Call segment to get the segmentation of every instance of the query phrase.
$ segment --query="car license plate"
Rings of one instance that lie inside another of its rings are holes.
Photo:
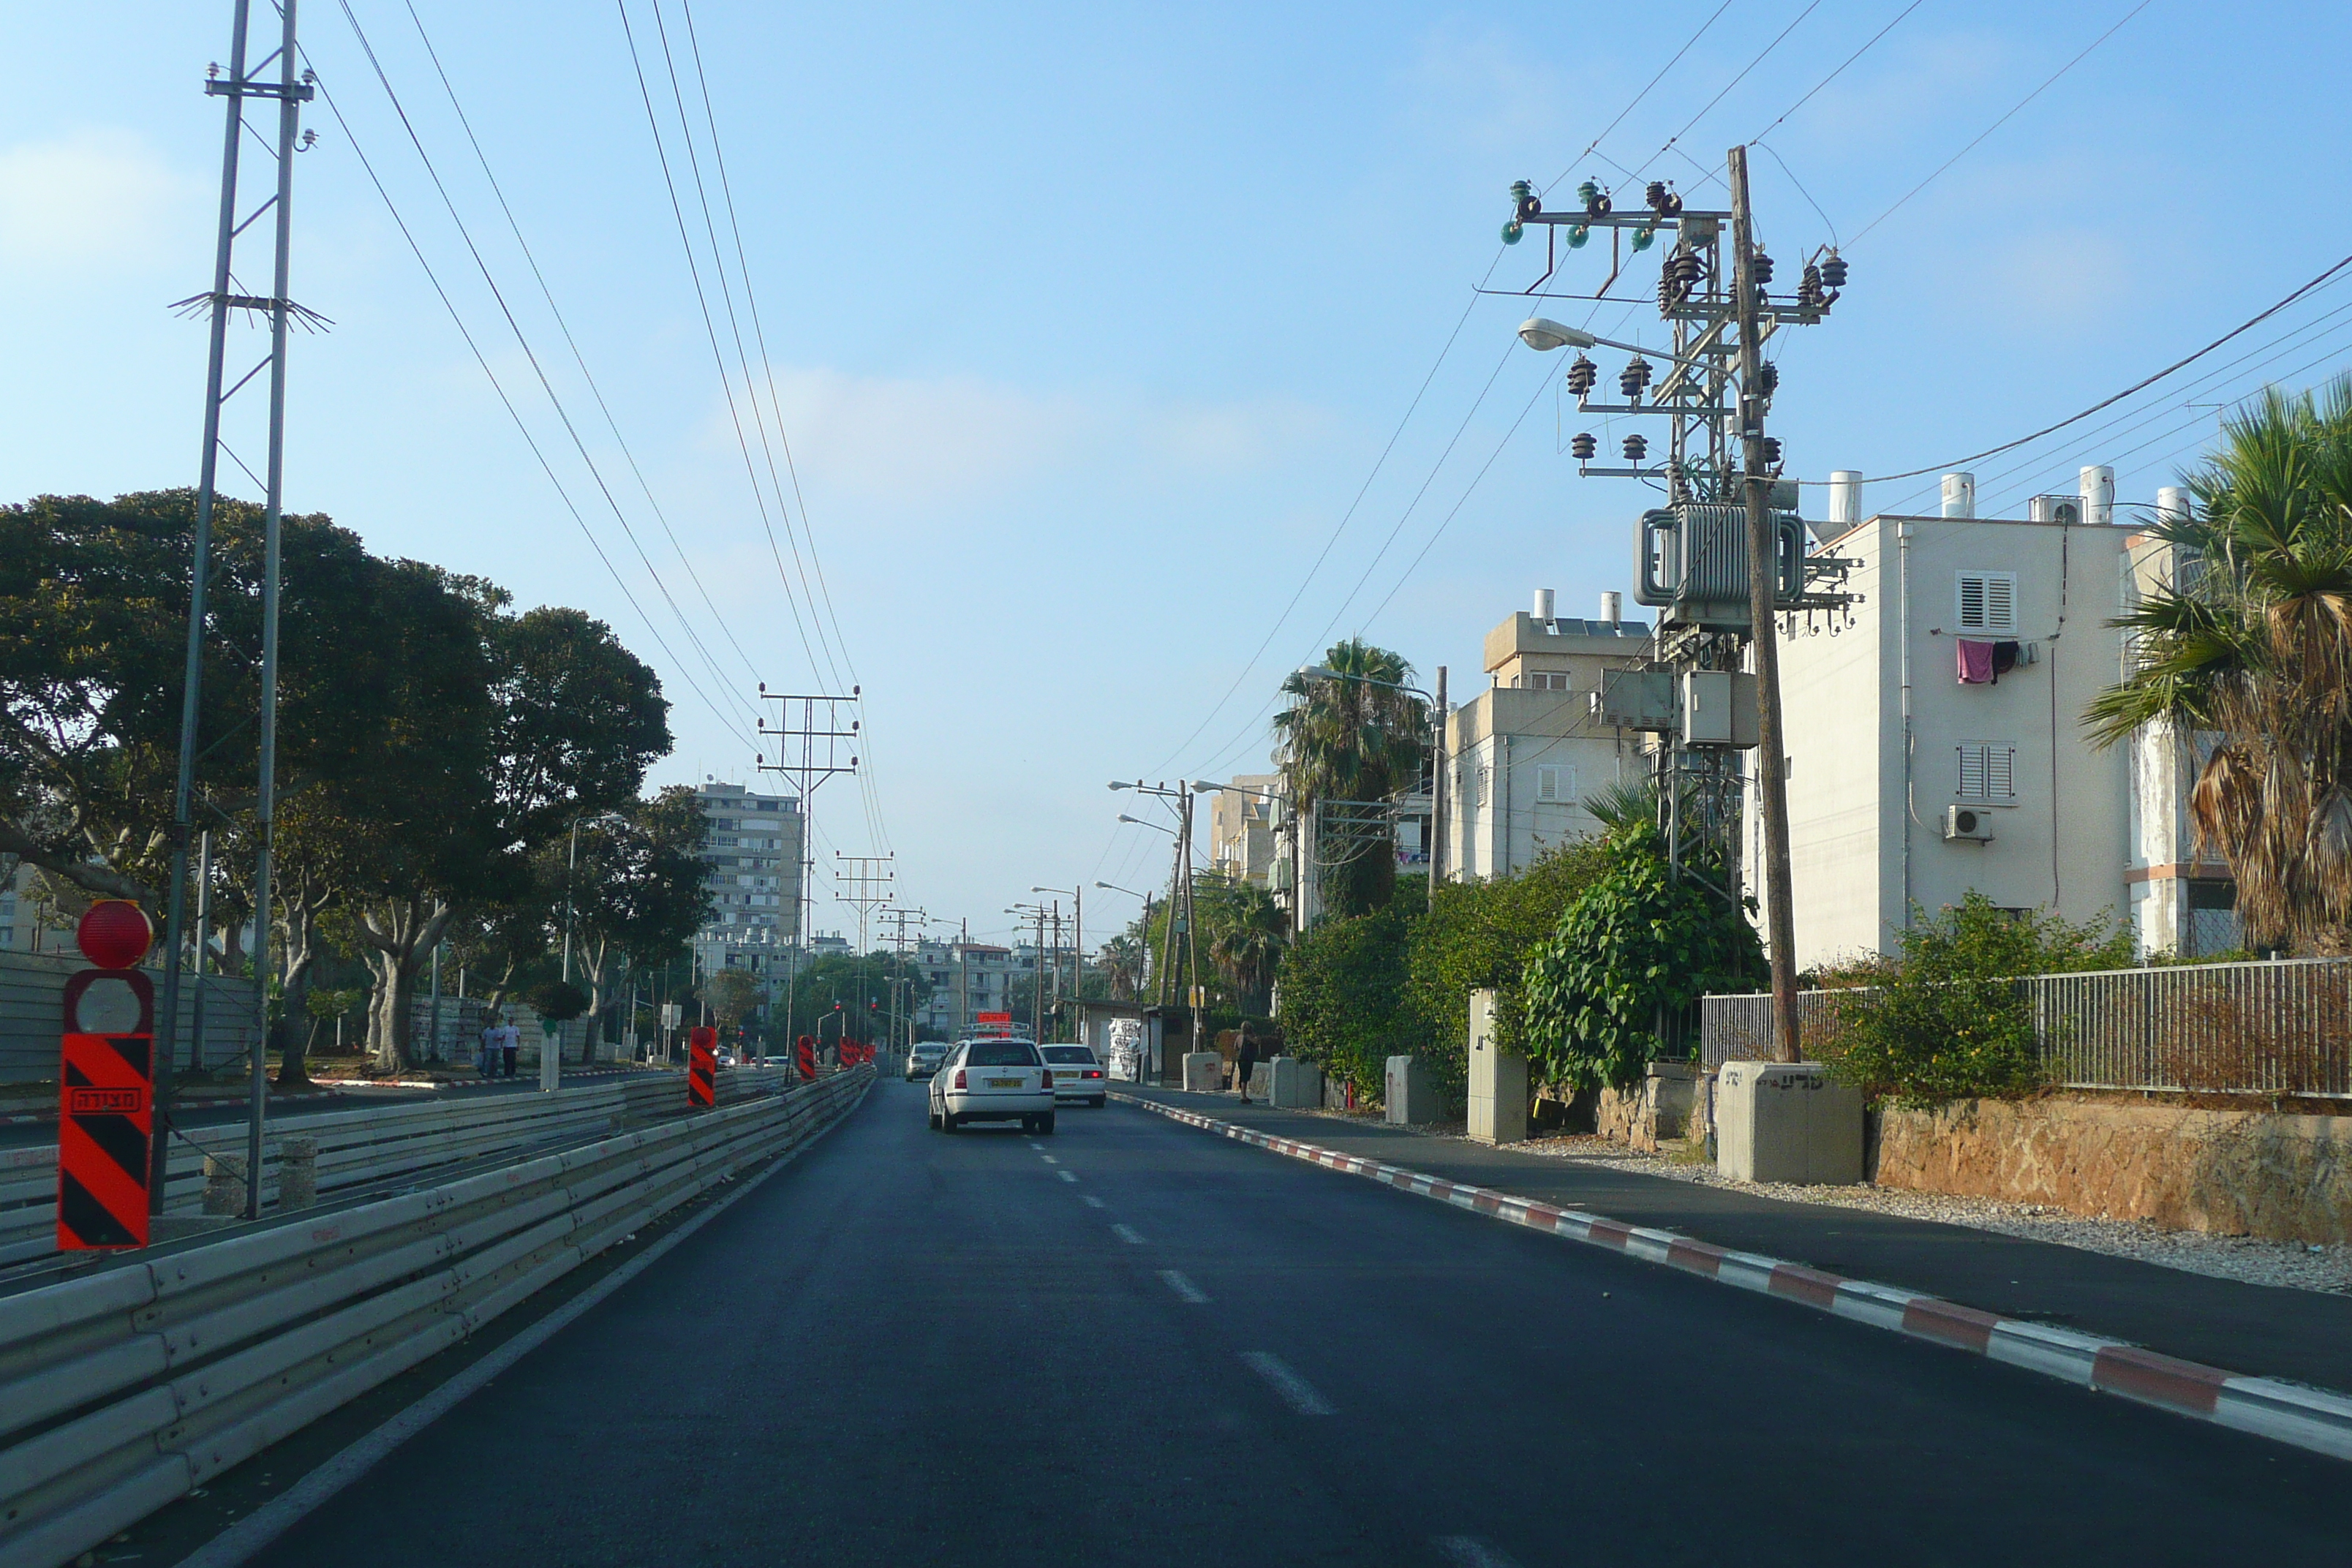
[[[993,1089],[1018,1089],[1023,1087],[1023,1080],[1016,1078],[1001,1078],[986,1079],[987,1087]]]

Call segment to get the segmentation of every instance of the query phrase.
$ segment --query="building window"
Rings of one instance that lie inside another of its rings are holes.
[[[1984,742],[1962,742],[1956,747],[1958,761],[1956,795],[1963,799],[2002,800],[2013,798],[2016,747]]]
[[[2011,633],[2016,629],[2014,596],[2016,581],[2015,572],[1966,571],[1958,574],[1958,628],[1964,632]]]
[[[1565,804],[1576,800],[1576,770],[1570,765],[1540,765],[1537,768],[1536,798],[1538,804]]]

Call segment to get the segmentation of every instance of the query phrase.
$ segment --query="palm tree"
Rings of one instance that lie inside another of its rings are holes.
[[[1216,909],[1217,926],[1210,946],[1210,958],[1246,1010],[1265,1012],[1287,941],[1287,918],[1270,892],[1262,888],[1236,883],[1219,899]]]
[[[2149,723],[2213,744],[2189,796],[2200,847],[2218,845],[2237,879],[2237,909],[2250,943],[2335,953],[2352,950],[2352,375],[2334,381],[2318,397],[2268,392],[2258,407],[2227,422],[2221,448],[2189,484],[2196,502],[2191,517],[2156,531],[2179,550],[2177,576],[2116,623],[2134,636],[2137,669],[2094,701],[2085,717],[2098,743],[2112,746]]]
[[[1381,802],[1421,788],[1429,760],[1431,717],[1427,701],[1397,688],[1411,684],[1412,668],[1399,655],[1352,637],[1330,648],[1324,664],[1338,679],[1292,674],[1281,687],[1293,704],[1276,716],[1276,760],[1289,799],[1302,815],[1317,800]],[[1397,868],[1391,845],[1364,841],[1320,868],[1326,903],[1336,915],[1358,914],[1384,905],[1393,890]]]

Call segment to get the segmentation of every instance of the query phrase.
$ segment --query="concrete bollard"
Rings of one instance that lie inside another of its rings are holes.
[[[208,1215],[242,1215],[246,1206],[246,1162],[243,1156],[222,1153],[208,1153],[205,1158],[203,1170],[206,1180],[202,1200],[202,1212]]]
[[[314,1205],[317,1200],[317,1173],[318,1140],[305,1136],[281,1139],[278,1182],[278,1206],[282,1210],[302,1209]]]
[[[1319,1068],[1297,1058],[1286,1056],[1275,1058],[1268,1065],[1268,1103],[1277,1108],[1309,1109],[1319,1107],[1323,1102],[1324,1075]]]
[[[1471,992],[1467,1132],[1471,1140],[1495,1144],[1522,1142],[1528,1137],[1529,1069],[1525,1058],[1501,1049],[1494,1041],[1496,993],[1489,988]]]
[[[1182,1058],[1185,1089],[1196,1092],[1218,1092],[1223,1089],[1224,1059],[1218,1052],[1189,1052]]]
[[[1384,1081],[1384,1111],[1387,1123],[1398,1125],[1425,1124],[1440,1120],[1435,1086],[1426,1066],[1409,1054],[1386,1058]]]
[[[1730,1061],[1718,1069],[1715,1104],[1718,1171],[1732,1180],[1850,1185],[1863,1180],[1864,1105],[1858,1089],[1829,1078],[1823,1064]]]

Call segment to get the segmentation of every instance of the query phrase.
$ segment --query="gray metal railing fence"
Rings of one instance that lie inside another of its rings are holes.
[[[2066,1088],[2245,1094],[2270,1097],[2352,1099],[2352,959],[2310,959],[2158,967],[2031,976],[2017,980],[2031,1009],[2037,1046],[2055,1081]],[[1775,1043],[1769,995],[1760,994],[1706,997],[1702,1004],[1703,1059],[1710,1068],[1727,1060],[1768,1058]],[[1833,1055],[1843,1026],[1841,997],[1867,1005],[1870,990],[1801,992],[1801,1024],[1809,1055]]]

